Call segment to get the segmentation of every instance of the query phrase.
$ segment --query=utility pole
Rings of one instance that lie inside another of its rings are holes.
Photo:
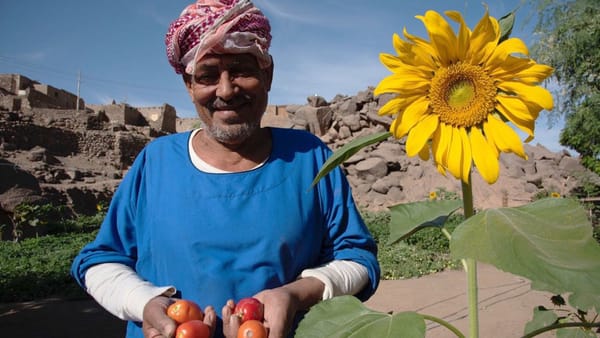
[[[77,93],[76,108],[77,112],[79,110],[80,94],[80,88],[81,76],[81,72],[79,69],[78,73],[77,82]]]

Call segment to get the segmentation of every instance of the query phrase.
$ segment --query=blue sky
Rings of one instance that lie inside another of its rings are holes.
[[[80,95],[89,104],[109,103],[113,100],[136,106],[157,106],[167,102],[175,107],[180,117],[195,117],[196,114],[180,78],[169,65],[165,57],[164,36],[169,24],[190,1],[126,0],[83,1],[79,0],[40,1],[28,0],[0,1],[0,31],[4,33],[0,50],[0,73],[19,73],[38,81],[76,93],[78,72],[81,72]],[[478,22],[485,10],[481,0],[370,0],[253,0],[271,20],[273,40],[271,50],[275,63],[275,76],[270,98],[270,104],[305,104],[307,96],[318,94],[330,101],[336,94],[352,95],[376,84],[389,73],[380,63],[378,57],[380,52],[392,53],[392,34],[401,33],[404,26],[412,34],[426,37],[422,23],[413,17],[431,9],[438,11],[457,10],[464,14],[468,25],[472,27]],[[530,41],[535,12],[521,0],[489,0],[487,4],[492,16],[499,17],[520,6],[513,34],[526,42]],[[538,142],[555,151],[562,149],[558,144],[559,125],[548,130],[546,118],[542,115],[538,122],[534,144]]]

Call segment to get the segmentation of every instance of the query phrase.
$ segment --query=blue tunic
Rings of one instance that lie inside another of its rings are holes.
[[[84,286],[86,269],[99,263],[116,262],[130,266],[143,278],[157,285],[174,285],[181,293],[179,297],[196,301],[203,308],[208,305],[214,306],[218,314],[228,299],[238,300],[266,289],[278,287],[294,280],[305,269],[315,267],[335,259],[356,261],[368,268],[370,283],[357,297],[365,299],[375,292],[379,279],[379,267],[376,258],[376,246],[355,206],[348,182],[338,167],[311,189],[311,182],[332,152],[317,137],[305,131],[271,128],[273,143],[271,155],[263,166],[246,172],[220,174],[200,172],[191,162],[188,149],[190,132],[170,135],[155,139],[138,156],[117,190],[96,239],[84,247],[73,263],[72,274],[80,285]],[[127,337],[142,337],[141,324],[129,322]]]

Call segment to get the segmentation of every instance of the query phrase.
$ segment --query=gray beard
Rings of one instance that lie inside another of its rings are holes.
[[[256,132],[260,127],[260,122],[252,122],[226,126],[218,126],[212,125],[205,130],[216,140],[221,143],[229,144],[234,143],[239,143],[244,141]]]

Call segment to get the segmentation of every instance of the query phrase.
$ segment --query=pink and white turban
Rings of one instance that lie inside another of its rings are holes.
[[[270,25],[268,20],[259,9],[254,6],[250,0],[199,0],[194,4],[187,6],[176,20],[171,23],[165,39],[168,60],[178,74],[194,74],[196,62],[205,55],[209,53],[223,54],[228,53],[250,53],[256,57],[261,68],[266,68],[270,66],[272,61],[268,51],[271,42]]]

